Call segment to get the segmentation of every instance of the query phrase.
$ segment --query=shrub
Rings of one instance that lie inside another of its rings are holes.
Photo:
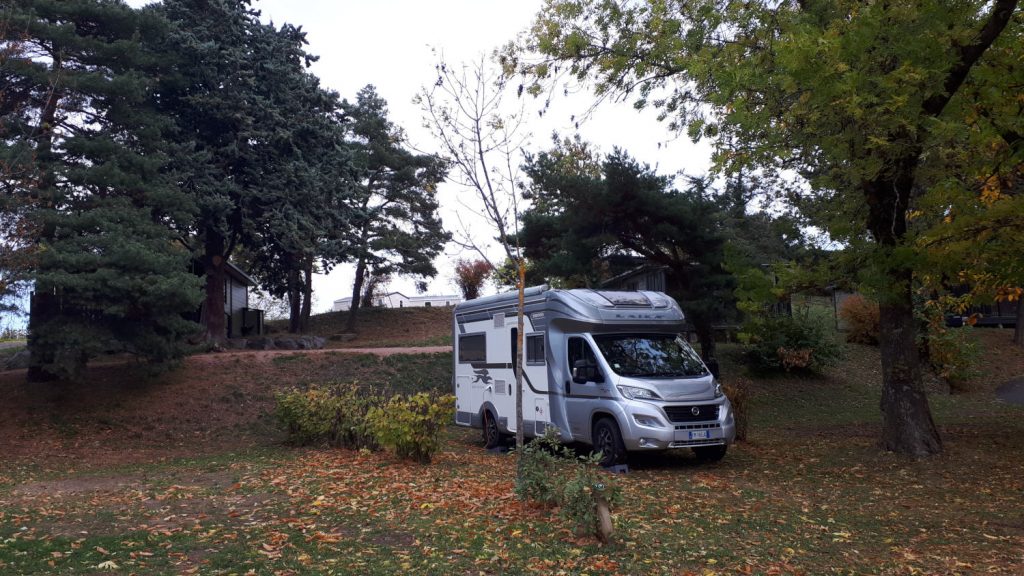
[[[980,356],[980,350],[977,343],[969,335],[971,326],[952,328],[946,327],[943,312],[936,306],[926,305],[923,311],[918,312],[926,323],[925,338],[925,354],[931,367],[939,377],[947,381],[951,389],[963,391],[968,381],[979,375],[978,364]]]
[[[840,317],[847,325],[846,340],[850,342],[877,345],[879,341],[880,323],[880,312],[878,303],[859,295],[852,295],[843,302],[838,313]]]
[[[316,385],[303,389],[292,389],[276,395],[277,404],[275,413],[278,420],[287,430],[290,441],[299,445],[322,444],[356,449],[363,448],[375,449],[377,445],[366,423],[366,416],[370,409],[381,404],[384,398],[380,395],[369,393],[353,383],[328,385]]]
[[[380,445],[391,449],[401,458],[411,459],[423,463],[428,463],[439,446],[439,433],[443,426],[453,419],[455,400],[453,395],[436,396],[425,393],[420,393],[410,396],[394,396],[383,407],[372,407],[366,417],[374,437]]]
[[[520,500],[532,501],[545,506],[553,506],[559,504],[561,497],[560,483],[561,469],[567,461],[574,457],[566,446],[562,446],[556,429],[549,427],[542,436],[526,444],[520,452],[515,485],[515,493]]]
[[[747,323],[741,338],[746,345],[745,359],[749,367],[756,372],[790,371],[794,369],[818,371],[840,359],[842,351],[828,319],[821,315],[814,315],[809,310],[803,312],[795,311],[792,316],[780,315],[768,315],[756,317]]]
[[[335,397],[327,390],[316,388],[305,390],[295,389],[277,394],[275,415],[280,423],[286,428],[291,442],[302,445],[326,442],[333,423],[338,404]]]
[[[730,402],[732,409],[735,422],[736,440],[746,440],[749,423],[749,406],[748,389],[746,385],[740,384],[723,384],[723,390]]]
[[[598,469],[599,458],[596,454],[576,461],[573,476],[566,482],[562,492],[561,507],[561,516],[572,524],[577,534],[586,534],[593,535],[603,542],[607,542],[612,536],[613,528],[611,517],[611,508],[620,503],[621,497],[619,488],[608,475],[599,476]]]
[[[560,515],[572,525],[577,534],[593,535],[604,543],[612,536],[611,510],[620,500],[619,488],[610,477],[599,475],[598,465],[600,458],[595,454],[577,458],[571,449],[561,444],[557,430],[549,427],[544,435],[530,442],[522,449],[519,458],[515,492],[520,499],[531,501],[547,506],[560,505]]]

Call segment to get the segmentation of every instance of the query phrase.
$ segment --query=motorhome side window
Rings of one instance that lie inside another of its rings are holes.
[[[526,342],[526,360],[527,364],[544,364],[545,360],[544,345],[544,334],[537,334],[535,335],[527,335]]]
[[[481,334],[463,335],[459,335],[459,347],[458,360],[460,363],[481,362],[486,362],[486,334],[480,333]]]

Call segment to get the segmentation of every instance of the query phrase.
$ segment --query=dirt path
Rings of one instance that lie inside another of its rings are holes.
[[[418,347],[391,347],[369,348],[328,348],[309,350],[228,350],[195,355],[189,357],[189,361],[207,362],[222,358],[237,356],[244,356],[257,359],[270,358],[276,356],[294,354],[318,354],[333,353],[356,354],[370,354],[383,357],[399,354],[427,354],[451,352],[452,346],[422,346]]]
[[[228,350],[191,355],[186,358],[186,362],[194,362],[202,364],[211,364],[223,359],[239,356],[243,356],[252,359],[270,359],[276,356],[335,353],[352,354],[371,354],[381,357],[385,357],[397,354],[427,354],[451,352],[452,346],[421,346],[419,347],[391,347],[369,348],[328,348],[308,350]],[[128,363],[123,359],[92,361],[89,366],[111,366]],[[24,369],[15,369],[8,371],[0,370],[0,373],[24,371]]]

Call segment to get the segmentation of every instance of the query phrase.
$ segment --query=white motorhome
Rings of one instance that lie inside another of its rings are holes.
[[[541,436],[547,427],[556,427],[563,441],[583,443],[602,453],[602,465],[622,463],[627,452],[690,448],[702,459],[719,460],[736,437],[732,410],[717,381],[680,333],[685,329],[684,315],[677,303],[664,293],[647,291],[627,292],[581,289],[559,290],[541,286],[526,289],[524,304],[523,428],[525,437]],[[513,292],[462,302],[453,309],[453,382],[456,398],[456,424],[482,429],[485,443],[492,448],[515,432],[515,382],[518,294]]]

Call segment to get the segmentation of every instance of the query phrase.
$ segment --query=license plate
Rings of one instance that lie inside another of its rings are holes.
[[[709,431],[705,430],[695,430],[689,432],[689,440],[698,440],[709,439]]]

